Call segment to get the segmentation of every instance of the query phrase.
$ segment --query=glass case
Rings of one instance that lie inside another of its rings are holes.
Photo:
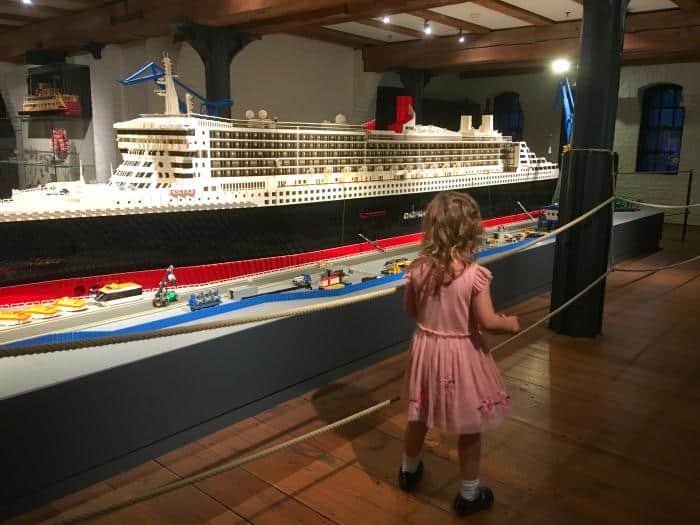
[[[82,176],[87,181],[95,181],[95,164],[89,67],[73,64],[54,64],[34,67],[29,66],[17,72],[18,78],[10,79],[0,101],[0,198],[10,197],[12,189],[24,189],[40,186],[50,182],[78,180]]]

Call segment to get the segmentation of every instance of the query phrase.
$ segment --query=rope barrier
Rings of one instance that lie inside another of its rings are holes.
[[[614,270],[616,272],[623,272],[646,273],[655,273],[659,271],[666,270],[678,267],[685,264],[700,260],[700,255],[691,258],[680,261],[676,263],[671,264],[657,267],[647,268],[623,268],[615,267]]]
[[[149,500],[164,494],[205,480],[214,476],[263,458],[282,450],[313,438],[317,436],[345,425],[382,409],[399,400],[399,396],[383,401],[325,426],[284,442],[243,457],[227,461],[213,468],[207,469],[201,472],[161,486],[141,494],[118,502],[97,510],[91,511],[68,518],[62,521],[56,522],[56,525],[72,525],[94,519],[135,504]]]
[[[700,203],[696,203],[679,205],[671,205],[656,203],[651,203],[633,200],[628,198],[622,197],[616,197],[621,201],[629,203],[652,208],[663,209],[682,209],[689,208],[700,207]]]
[[[529,326],[505,340],[490,349],[492,353],[497,351],[511,342],[527,333],[536,327],[540,325],[561,312],[581,297],[587,293],[609,275],[613,270],[608,270],[571,298],[554,310],[545,316]]]

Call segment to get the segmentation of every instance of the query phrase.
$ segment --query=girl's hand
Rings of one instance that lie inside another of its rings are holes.
[[[517,333],[521,331],[519,320],[517,316],[508,316],[508,320],[510,325],[510,330],[513,334]]]

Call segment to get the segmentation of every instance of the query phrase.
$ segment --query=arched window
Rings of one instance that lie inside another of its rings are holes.
[[[643,108],[640,126],[636,170],[642,172],[657,172],[677,174],[680,155],[684,118],[684,108],[682,104],[682,87],[674,84],[659,84],[646,89],[643,96]]]
[[[522,140],[524,119],[519,99],[519,94],[515,92],[505,92],[496,96],[494,100],[494,127],[504,135],[511,136],[514,141]]]

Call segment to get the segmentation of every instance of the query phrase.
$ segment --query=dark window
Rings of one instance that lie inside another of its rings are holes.
[[[511,136],[514,141],[522,140],[524,119],[522,110],[519,99],[519,94],[514,92],[505,92],[496,96],[494,100],[494,128],[506,136]]]
[[[641,118],[637,157],[637,171],[677,174],[680,155],[684,118],[684,108],[682,104],[682,87],[674,84],[663,84],[650,87],[645,90],[643,97],[643,109]]]

